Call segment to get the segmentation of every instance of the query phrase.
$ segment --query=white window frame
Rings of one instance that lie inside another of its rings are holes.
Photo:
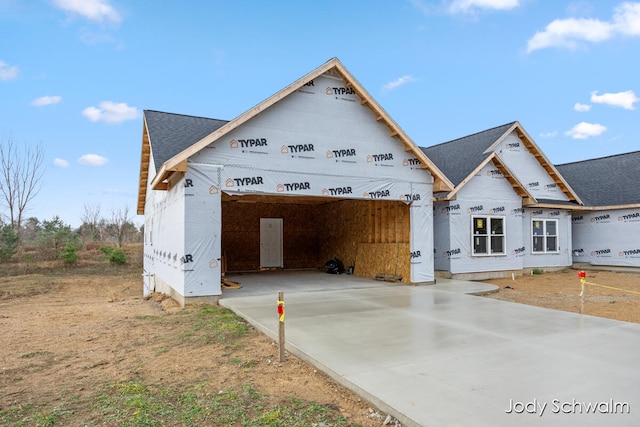
[[[471,250],[472,256],[484,257],[489,256],[506,256],[506,238],[507,234],[506,225],[506,216],[482,215],[473,215],[471,223]],[[487,253],[476,253],[475,246],[475,239],[484,237],[486,240]],[[497,237],[502,235],[502,252],[492,252],[491,237]],[[491,224],[493,220],[502,220],[502,234],[500,235],[491,234]],[[486,221],[487,227],[486,225],[487,234],[476,234],[475,229],[476,221],[479,219]]]
[[[531,225],[530,229],[531,233],[531,253],[535,255],[540,254],[554,254],[560,252],[559,246],[559,223],[558,219],[538,218],[531,218]],[[556,241],[556,246],[555,250],[550,251],[548,248],[547,241],[548,237],[555,237]],[[535,250],[534,239],[537,237],[543,239],[543,250],[539,251]],[[547,229],[547,223],[551,222],[555,223],[555,230],[556,234],[548,234]],[[534,234],[534,227],[536,222],[542,223],[542,235],[538,234]]]

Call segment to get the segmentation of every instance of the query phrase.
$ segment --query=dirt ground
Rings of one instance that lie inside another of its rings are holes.
[[[279,363],[275,343],[253,329],[243,337],[244,344],[222,345],[205,341],[192,331],[198,315],[188,309],[180,309],[173,300],[157,296],[147,300],[143,299],[139,271],[135,270],[106,276],[77,273],[44,275],[30,274],[0,278],[0,412],[29,404],[51,408],[72,394],[81,403],[106,385],[142,379],[148,384],[202,384],[214,391],[251,384],[258,390],[276,400],[290,396],[319,403],[335,410],[348,419],[349,425],[381,426],[385,417],[369,404],[335,383],[322,373],[288,354],[286,363]],[[575,270],[488,281],[499,286],[499,291],[486,297],[575,312],[580,308],[580,282]],[[632,322],[640,323],[640,274],[587,271],[587,281],[611,288],[586,285],[585,314]],[[102,425],[99,410],[78,404],[69,420],[74,425]]]
[[[491,298],[579,313],[581,305],[581,284],[577,269],[567,269],[560,272],[538,274],[504,279],[494,279],[485,281],[499,286],[499,292],[487,295]],[[640,323],[640,272],[620,272],[585,270],[586,280],[584,295],[584,309],[583,314],[636,323]]]
[[[142,299],[141,275],[137,272],[103,279],[81,274],[58,275],[45,279],[43,285],[35,285],[44,279],[28,276],[6,277],[0,281],[0,414],[30,405],[52,408],[63,403],[69,407],[67,396],[73,395],[76,402],[91,402],[97,391],[107,385],[137,381],[147,384],[171,384],[177,389],[181,385],[196,384],[209,389],[214,395],[228,389],[241,390],[249,385],[275,404],[293,397],[326,406],[348,420],[348,425],[381,426],[386,416],[317,370],[288,354],[285,363],[278,363],[278,349],[274,342],[254,329],[229,345],[197,330],[197,309],[182,309],[171,299],[156,294],[149,300]],[[73,415],[57,425],[111,425],[101,420],[100,410],[85,404],[73,406]]]

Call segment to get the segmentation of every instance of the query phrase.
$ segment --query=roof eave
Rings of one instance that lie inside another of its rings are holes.
[[[483,168],[490,162],[493,161],[493,162],[514,190],[517,195],[521,197],[523,201],[523,205],[534,203],[535,199],[517,179],[510,169],[502,162],[499,156],[494,152],[493,152],[485,159],[459,184],[456,187],[453,191],[443,198],[445,200],[454,200],[458,191],[465,185]]]
[[[509,169],[507,165],[503,163],[499,156],[494,152],[491,156],[494,162],[494,163],[517,194],[522,198],[522,202],[523,206],[525,206],[536,202],[536,200],[521,182],[517,179],[515,174]]]
[[[361,99],[361,104],[368,106],[376,116],[377,121],[382,120],[389,129],[390,136],[398,138],[405,148],[405,151],[411,152],[414,156],[420,160],[422,168],[428,170],[434,178],[433,189],[434,192],[452,191],[455,188],[453,184],[446,176],[428,157],[390,116],[375,100],[349,71],[336,59],[335,68],[349,86],[356,92]]]
[[[576,210],[587,211],[601,211],[608,210],[631,209],[640,209],[640,203],[634,203],[632,204],[607,205],[605,206],[581,206]]]
[[[148,181],[148,177],[151,154],[150,145],[150,141],[145,117],[143,119],[143,132],[141,152],[140,169],[139,184],[137,204],[137,215],[143,215],[146,201],[146,193]]]
[[[582,210],[585,208],[580,205],[572,205],[559,203],[547,202],[539,202],[534,200],[534,202],[526,205],[527,208],[539,208],[554,209],[577,210]]]
[[[169,167],[167,162],[164,163],[152,181],[151,186],[152,190],[168,190],[170,186],[168,182],[175,173],[185,173],[188,168],[188,160],[187,158],[182,161],[173,165],[174,166]]]

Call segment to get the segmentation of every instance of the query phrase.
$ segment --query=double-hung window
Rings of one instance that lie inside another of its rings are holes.
[[[532,253],[556,253],[559,251],[558,242],[558,219],[532,219]]]
[[[489,216],[473,216],[472,243],[473,255],[505,255],[505,217]]]

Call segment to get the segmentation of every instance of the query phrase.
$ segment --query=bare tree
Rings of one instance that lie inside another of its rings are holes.
[[[131,222],[129,216],[129,207],[125,206],[117,209],[112,208],[112,215],[111,224],[114,229],[114,233],[117,239],[118,245],[120,247],[122,247],[125,239],[127,229],[127,225]]]
[[[101,208],[100,204],[93,205],[89,204],[84,204],[84,211],[81,217],[82,222],[81,231],[83,235],[90,240],[94,241],[101,240],[101,238],[99,226],[101,218]]]
[[[19,149],[13,144],[13,139],[10,135],[4,142],[0,142],[0,192],[4,202],[7,206],[9,223],[14,229],[19,230],[22,223],[23,217],[33,199],[41,189],[41,181],[44,171],[42,167],[44,156],[44,148],[39,144],[34,146],[24,145]]]

